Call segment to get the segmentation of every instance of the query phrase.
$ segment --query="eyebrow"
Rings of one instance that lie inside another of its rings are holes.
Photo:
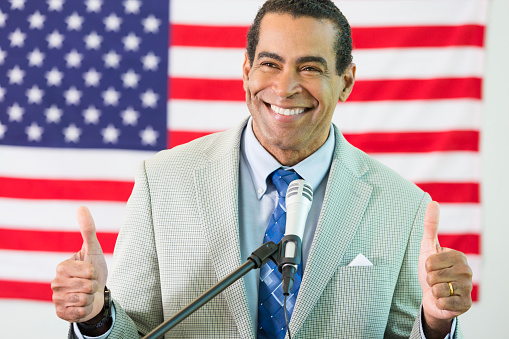
[[[315,62],[320,64],[326,68],[328,68],[328,66],[327,62],[323,57],[315,56],[305,56],[297,59],[298,64],[310,62]],[[280,62],[285,62],[284,58],[279,55],[275,53],[269,52],[261,52],[258,54],[258,58],[268,58],[273,59]]]

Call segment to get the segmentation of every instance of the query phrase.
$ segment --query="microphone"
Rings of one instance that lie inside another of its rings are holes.
[[[301,253],[301,244],[304,232],[306,221],[313,199],[313,191],[310,185],[305,180],[299,179],[291,182],[288,187],[285,200],[286,202],[286,225],[285,234],[280,243],[280,260],[278,268],[282,275],[283,294],[288,296],[291,290],[298,265],[302,262]]]

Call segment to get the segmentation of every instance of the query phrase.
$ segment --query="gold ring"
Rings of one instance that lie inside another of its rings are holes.
[[[450,296],[453,296],[454,292],[453,286],[452,286],[451,282],[448,282],[450,290]]]

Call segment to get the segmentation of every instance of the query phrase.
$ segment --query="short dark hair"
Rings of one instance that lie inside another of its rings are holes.
[[[336,26],[337,32],[337,36],[336,41],[333,47],[336,53],[336,70],[339,75],[343,73],[352,61],[352,46],[351,29],[347,20],[341,12],[332,1],[328,0],[267,0],[259,10],[247,34],[247,44],[246,48],[250,64],[254,63],[256,48],[259,41],[260,24],[266,13],[291,14],[294,18],[303,17],[311,17],[317,19],[328,19]]]

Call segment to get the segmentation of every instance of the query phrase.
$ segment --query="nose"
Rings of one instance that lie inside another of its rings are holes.
[[[281,71],[275,79],[272,88],[275,93],[279,96],[283,98],[287,98],[297,93],[301,93],[302,91],[299,74],[296,72],[287,68]]]

